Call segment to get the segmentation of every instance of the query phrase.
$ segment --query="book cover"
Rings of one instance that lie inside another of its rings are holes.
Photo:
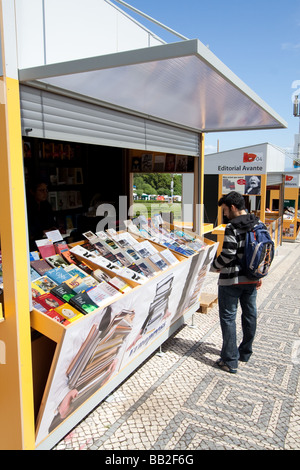
[[[64,267],[69,265],[67,263],[60,254],[54,254],[53,256],[47,257],[45,259],[53,268],[60,267]]]
[[[57,297],[65,302],[69,302],[76,294],[69,286],[64,283],[63,283],[59,285],[54,287],[55,288],[51,289],[51,293],[56,297]]]
[[[142,158],[141,165],[141,171],[146,172],[151,172],[153,169],[153,155],[151,154],[143,154],[141,160]]]
[[[30,266],[30,271],[31,281],[33,281],[41,276],[40,275],[35,269],[34,269]]]
[[[97,251],[103,256],[107,255],[108,254],[112,252],[108,250],[108,249],[102,242],[97,239],[97,241],[95,241],[94,245]]]
[[[110,277],[109,275],[105,273],[100,269],[95,269],[92,274],[95,279],[100,282],[103,281],[109,282],[111,278]]]
[[[157,254],[150,256],[149,259],[151,262],[161,270],[164,270],[168,268],[168,265],[161,256],[157,253]]]
[[[147,258],[150,256],[156,254],[154,253],[158,253],[158,250],[147,240],[134,244],[132,248],[143,258]]]
[[[55,248],[51,240],[47,239],[43,239],[39,240],[35,240],[35,242],[38,248],[39,254],[40,252],[41,257],[45,259],[47,257],[51,256],[55,254]]]
[[[79,246],[83,249],[93,253],[97,252],[96,251],[96,250],[94,246],[95,245],[91,243],[90,240],[88,240],[86,241],[80,245],[76,245]],[[91,232],[85,232],[88,233],[93,233]]]
[[[83,317],[83,314],[74,307],[68,303],[65,303],[54,309],[54,310],[68,321],[73,322]]]
[[[139,268],[139,267],[136,263],[132,263],[128,268],[128,270],[133,271],[138,274],[143,275],[143,272],[141,268]],[[132,272],[131,275],[133,274]]]
[[[164,172],[165,170],[165,164],[166,156],[164,155],[155,155],[154,160],[154,164],[153,171],[156,172]]]
[[[119,292],[112,286],[104,281],[95,287],[94,287],[87,292],[88,296],[99,306],[103,303],[103,301],[109,298],[113,298],[118,297],[120,296],[120,292]]]
[[[188,161],[187,156],[179,155],[177,155],[176,158],[176,172],[183,172],[187,171],[187,165]]]
[[[46,275],[44,275],[32,282],[32,283],[35,287],[39,287],[41,289],[45,292],[51,292],[49,291],[58,285],[51,279]]]
[[[87,237],[87,240],[91,241],[92,244],[93,242],[93,240],[97,240],[97,236],[91,231],[87,231],[89,232],[83,232],[82,236],[83,235],[86,239]]]
[[[69,251],[65,250],[67,251],[62,251],[61,254],[62,258],[69,264],[77,264],[77,260],[75,256],[68,250]]]
[[[141,259],[141,256],[131,247],[127,247],[129,248],[125,248],[124,251],[129,258],[134,262]]]
[[[165,171],[167,172],[171,172],[171,173],[175,171],[176,157],[176,155],[172,154],[167,154],[166,156],[165,167]]]
[[[55,211],[54,212],[58,210],[57,197],[57,192],[55,191],[50,191],[48,194],[48,198],[53,211]]]
[[[137,172],[141,171],[141,157],[132,157],[132,166],[131,171],[133,172]]]
[[[117,244],[116,246],[116,244],[111,238],[107,237],[104,241],[104,242],[110,251],[114,252],[114,250],[118,250],[119,248]]]
[[[45,159],[52,159],[53,155],[53,149],[54,147],[52,143],[44,142],[42,144],[42,157]]]
[[[69,279],[64,282],[64,284],[71,288],[75,292],[77,293],[75,289],[81,284],[82,278],[77,274],[74,276],[73,276]]]
[[[44,274],[46,275],[52,279],[58,285],[65,281],[66,281],[72,277],[70,273],[66,272],[61,266],[56,268],[51,269]]]
[[[40,255],[38,251],[33,251],[31,252],[30,253],[30,261],[38,260],[40,259]]]
[[[114,253],[114,255],[120,264],[121,265],[127,267],[131,264],[133,260],[130,258],[128,254],[120,250],[120,251]]]
[[[88,291],[92,288],[98,285],[99,283],[94,277],[90,276],[86,276],[85,278],[78,278],[80,279],[80,283],[78,286],[74,287],[74,291],[77,293],[83,292],[84,291]]]
[[[51,269],[51,267],[45,260],[41,259],[37,260],[34,260],[30,262],[30,266],[37,272],[38,272],[40,276],[44,275],[45,273]]]
[[[75,266],[76,266],[86,273],[86,275],[91,275],[93,271],[92,270],[91,268],[81,261],[77,259],[75,255],[69,251],[65,251],[67,252],[61,252],[62,257],[71,265],[74,267]],[[64,267],[64,269],[67,269],[67,267]]]
[[[123,266],[123,264],[120,260],[120,258],[115,256],[115,254],[111,252],[108,252],[102,255],[102,256],[109,261],[119,266]]]
[[[113,240],[118,244],[120,248],[132,247],[133,245],[137,243],[137,241],[132,235],[127,232],[124,232],[113,236]]]
[[[44,294],[43,294],[38,297],[38,303],[42,305],[46,310],[50,310],[55,308],[58,307],[64,303],[64,302],[53,295],[53,294],[49,292]]]
[[[48,316],[58,322],[66,326],[70,324],[70,321],[65,318],[60,314],[53,309],[54,310],[50,310],[46,311],[47,316]]]
[[[88,297],[97,305],[97,307],[101,306],[102,302],[107,299],[110,298],[110,295],[104,290],[100,288],[100,285],[97,286],[91,289],[87,292]],[[112,286],[110,286],[114,291],[114,293],[118,293],[117,292]]]
[[[69,303],[81,312],[81,313],[86,314],[90,313],[97,309],[98,309],[98,305],[92,301],[92,300],[85,291],[82,293],[77,294],[71,298]]]
[[[70,265],[64,268],[65,271],[72,276],[78,275],[79,277],[83,278],[87,276],[87,273],[78,266],[73,264]]]
[[[173,265],[179,263],[179,261],[169,249],[164,249],[166,250],[163,250],[159,253],[168,264]]]
[[[38,298],[37,296],[36,298],[32,298],[32,304],[33,308],[37,309],[38,310],[43,313],[47,313],[48,312],[47,309],[45,309],[40,303],[39,305]]]
[[[125,267],[121,268],[119,272],[118,271],[118,275],[127,279],[133,280],[135,282],[139,284],[143,284],[144,283],[148,280],[147,277],[142,274],[140,269],[137,267],[133,264],[132,266],[136,269],[133,269]]]
[[[204,248],[205,244],[203,243],[199,240],[195,239],[194,241],[191,241],[187,243],[187,247],[198,252]]]
[[[136,264],[139,268],[141,270],[142,274],[148,278],[152,277],[156,274],[157,270],[148,260],[144,259],[136,261]]]
[[[36,299],[40,296],[46,293],[46,292],[37,285],[35,285],[32,281],[31,284],[31,288],[32,298],[35,299]]]
[[[132,290],[131,286],[130,286],[124,281],[116,276],[115,276],[108,281],[108,283],[120,292],[122,293],[126,293]]]
[[[56,254],[61,254],[61,252],[70,250],[69,249],[67,244],[63,239],[62,241],[58,241],[54,243],[54,246]]]
[[[58,210],[64,210],[68,209],[68,191],[58,191],[57,194],[57,202]]]

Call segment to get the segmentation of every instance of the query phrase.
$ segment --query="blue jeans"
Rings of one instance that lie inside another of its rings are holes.
[[[236,369],[238,365],[238,359],[247,362],[252,354],[252,345],[256,330],[257,316],[256,301],[257,293],[256,284],[238,284],[240,285],[222,286],[218,285],[218,298],[220,322],[222,331],[223,343],[220,357],[231,368]],[[241,321],[243,336],[242,341],[237,348],[236,327],[236,318],[238,302],[240,302],[242,312]]]

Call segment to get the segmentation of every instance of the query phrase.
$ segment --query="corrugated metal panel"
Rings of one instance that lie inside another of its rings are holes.
[[[282,184],[283,180],[283,175],[279,173],[275,174],[268,174],[267,177],[267,186],[278,185],[278,184]]]
[[[192,132],[149,120],[139,116],[135,116],[87,102],[27,86],[21,84],[20,89],[22,132],[26,136],[26,129],[33,129],[28,135],[35,137],[86,143],[152,151],[166,152],[199,156],[198,134]]]

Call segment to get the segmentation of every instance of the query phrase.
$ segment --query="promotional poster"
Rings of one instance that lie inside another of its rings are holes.
[[[82,404],[120,372],[164,332],[193,305],[199,303],[199,298],[206,274],[215,255],[217,244],[206,246],[198,253],[150,280],[144,285],[138,287],[109,305],[87,315],[67,328],[64,337],[56,363],[52,367],[51,380],[47,387],[38,419],[37,445],[41,442]]]

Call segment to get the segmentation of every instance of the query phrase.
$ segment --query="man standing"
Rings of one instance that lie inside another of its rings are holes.
[[[243,274],[240,262],[243,256],[246,234],[260,221],[257,217],[246,212],[244,197],[233,190],[218,201],[218,205],[222,207],[224,215],[230,222],[226,225],[222,251],[214,260],[210,271],[219,272],[218,289],[218,296],[219,312],[223,341],[220,357],[216,364],[223,370],[232,373],[237,373],[238,360],[247,362],[252,354],[252,345],[256,330],[257,313],[256,304],[257,290],[261,285],[261,281],[251,280]],[[242,312],[242,325],[243,337],[241,343],[237,347],[236,328],[236,316],[239,301]]]

